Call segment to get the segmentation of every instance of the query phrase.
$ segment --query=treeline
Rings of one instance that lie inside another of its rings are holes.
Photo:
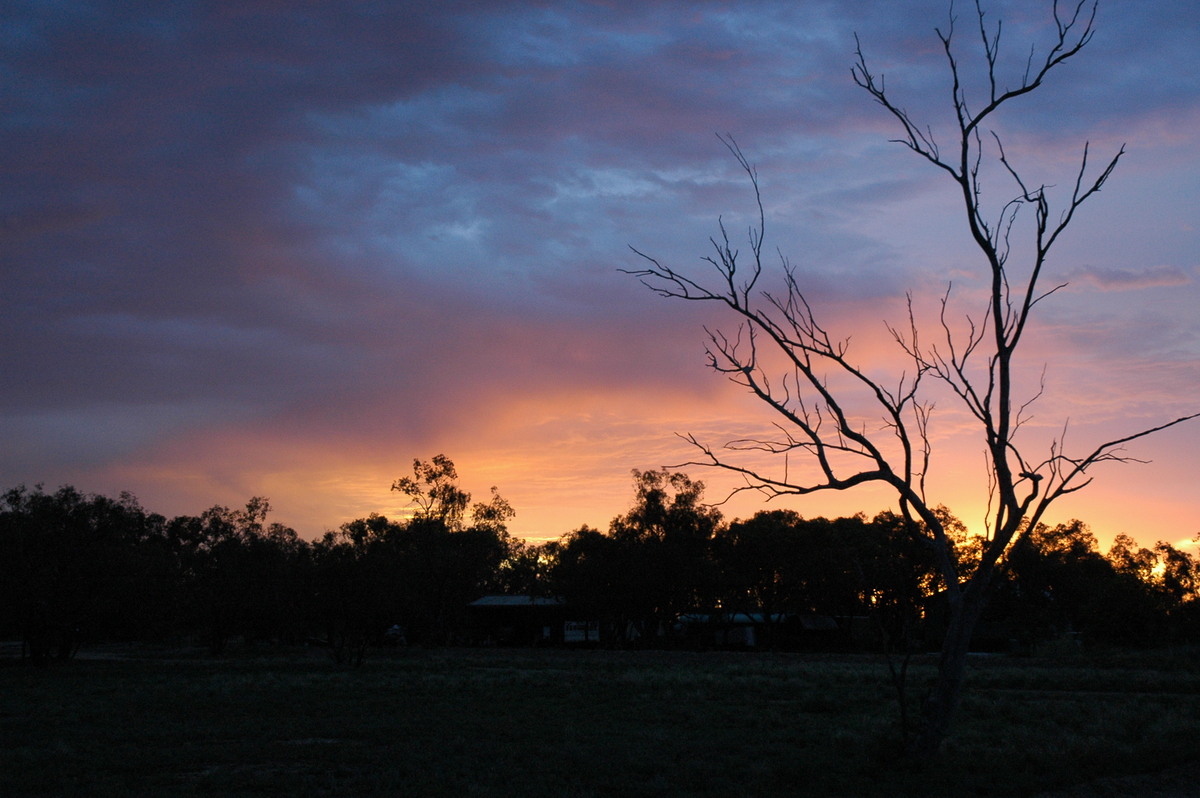
[[[21,640],[23,656],[39,662],[70,658],[81,644],[103,641],[191,641],[220,654],[231,640],[327,645],[339,659],[357,658],[372,641],[444,646],[471,641],[470,602],[488,594],[558,597],[573,617],[593,623],[608,645],[664,645],[685,613],[748,614],[764,620],[764,643],[772,645],[772,619],[807,616],[857,620],[891,648],[917,649],[937,639],[941,585],[932,551],[911,534],[898,514],[811,519],[780,509],[729,522],[702,501],[703,486],[685,475],[663,471],[636,472],[633,506],[602,531],[585,526],[551,542],[533,544],[508,534],[513,509],[494,489],[488,501],[474,503],[458,486],[453,463],[439,455],[392,486],[413,500],[413,517],[398,521],[375,515],[352,521],[314,541],[301,540],[292,529],[268,521],[269,503],[256,497],[237,510],[216,506],[198,515],[170,518],[147,511],[128,493],[113,499],[64,487],[54,492],[18,487],[0,496],[0,639]],[[1020,647],[1065,637],[1091,645],[1145,646],[1196,640],[1200,631],[1196,559],[1166,543],[1143,549],[1122,535],[1105,555],[1084,523],[1037,527],[1011,552],[980,637]],[[955,555],[969,571],[980,544],[946,513],[956,537]]]

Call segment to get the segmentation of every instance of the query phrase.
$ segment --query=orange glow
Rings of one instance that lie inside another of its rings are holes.
[[[664,396],[649,404],[641,395],[568,392],[558,396],[514,396],[464,424],[415,440],[384,430],[372,440],[341,440],[332,435],[294,438],[287,427],[237,427],[171,442],[141,462],[129,462],[86,481],[90,489],[111,492],[138,485],[148,509],[169,514],[196,513],[214,503],[238,505],[254,494],[270,497],[274,518],[310,538],[372,512],[394,518],[405,517],[405,497],[388,490],[395,479],[410,472],[412,460],[444,452],[457,464],[463,488],[482,499],[494,484],[518,511],[511,532],[532,540],[554,539],[585,524],[605,529],[611,519],[627,510],[632,499],[631,470],[680,465],[698,454],[672,431],[689,432],[719,445],[754,418],[752,401],[715,379],[713,394]],[[1158,540],[1188,541],[1199,532],[1193,499],[1168,477],[1185,472],[1195,446],[1195,430],[1139,448],[1139,455],[1153,453],[1154,465],[1112,465],[1097,472],[1094,486],[1060,501],[1046,521],[1051,524],[1077,518],[1089,524],[1105,550],[1116,534],[1127,533],[1146,546]],[[947,505],[975,534],[984,531],[983,457],[973,437],[953,434],[940,441],[929,491],[935,502]],[[808,517],[875,513],[895,506],[890,492],[877,486],[781,500],[766,505],[757,493],[741,493],[721,508],[727,518],[747,517],[762,508],[789,507]],[[685,470],[708,485],[706,496],[716,502],[741,483],[733,474],[694,467]],[[755,463],[781,469],[761,456]],[[1131,504],[1129,495],[1139,495],[1146,500]],[[793,475],[804,464],[792,459]]]

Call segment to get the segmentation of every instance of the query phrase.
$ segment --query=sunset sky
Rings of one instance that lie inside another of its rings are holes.
[[[963,312],[977,309],[983,263],[969,248],[952,183],[897,144],[892,120],[851,79],[855,35],[895,99],[947,141],[950,83],[934,28],[948,23],[947,0],[734,2],[288,2],[277,0],[115,2],[7,0],[0,10],[0,489],[38,482],[113,495],[125,489],[168,517],[267,495],[277,519],[309,538],[371,512],[397,515],[404,502],[387,488],[418,459],[445,452],[478,499],[494,484],[518,511],[511,532],[552,539],[584,524],[603,528],[632,501],[631,470],[674,465],[694,456],[677,432],[718,444],[761,432],[770,421],[747,394],[705,368],[703,326],[727,322],[713,307],[660,300],[620,270],[639,266],[630,245],[699,275],[720,215],[740,242],[754,199],[744,175],[714,134],[731,134],[758,168],[768,220],[766,249],[789,257],[820,319],[878,376],[904,369],[882,321],[904,322],[904,291],[935,299],[952,281]],[[1102,0],[1093,43],[994,124],[1030,181],[1068,191],[1085,141],[1099,162],[1127,143],[1128,153],[1103,191],[1085,206],[1052,257],[1050,282],[1070,285],[1044,302],[1021,361],[1033,385],[1046,365],[1046,390],[1025,430],[1031,445],[1063,430],[1073,452],[1200,409],[1200,3]],[[1200,533],[1200,422],[1131,445],[1128,454],[1152,463],[1103,467],[1089,489],[1062,502],[1049,520],[1084,519],[1105,543],[1117,532],[1181,543]],[[933,497],[980,530],[985,486],[981,443],[948,399],[939,403]],[[1046,43],[1049,1],[988,2],[989,19],[1004,17],[1004,76],[1017,82],[1031,42]],[[869,490],[782,502],[809,517],[891,508],[889,495]],[[963,66],[978,66],[978,27],[969,3],[957,3]],[[997,210],[1016,189],[997,179],[984,201]],[[720,499],[727,478],[690,468]],[[744,518],[763,505],[739,499],[725,511]]]

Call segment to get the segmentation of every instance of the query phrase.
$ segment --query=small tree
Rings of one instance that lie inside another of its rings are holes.
[[[464,517],[472,495],[459,487],[457,470],[452,460],[443,454],[437,454],[429,461],[413,460],[414,475],[399,478],[391,485],[391,490],[405,494],[417,508],[412,520],[438,523],[455,532],[463,529]],[[474,527],[490,529],[499,533],[506,533],[507,523],[517,514],[510,503],[499,494],[497,487],[492,486],[489,502],[477,502],[471,506],[471,519]]]
[[[741,490],[757,490],[769,498],[851,488],[877,482],[892,488],[909,533],[931,546],[937,558],[949,608],[937,680],[924,702],[918,726],[904,746],[912,761],[926,761],[937,751],[958,705],[969,641],[1007,552],[1026,530],[1035,528],[1053,501],[1087,486],[1096,464],[1128,461],[1122,445],[1192,418],[1195,414],[1104,442],[1079,453],[1068,453],[1060,436],[1037,454],[1018,435],[1032,398],[1017,396],[1015,356],[1036,307],[1064,285],[1044,283],[1048,257],[1078,209],[1104,186],[1124,152],[1123,147],[1097,170],[1086,147],[1062,205],[1055,212],[1046,185],[1026,178],[1006,154],[1000,136],[987,128],[1000,111],[1039,87],[1052,71],[1079,53],[1092,38],[1096,3],[1081,0],[1066,14],[1053,4],[1054,41],[1043,55],[1032,50],[1013,82],[999,66],[1000,24],[991,27],[978,0],[975,5],[983,57],[980,79],[971,81],[957,58],[953,15],[947,30],[936,29],[953,83],[951,102],[957,126],[950,146],[940,146],[931,129],[911,118],[870,69],[859,46],[852,77],[900,125],[900,143],[946,175],[961,198],[964,220],[981,258],[982,274],[989,288],[986,310],[958,327],[949,317],[950,291],[941,298],[936,345],[920,339],[911,294],[906,325],[887,328],[907,361],[905,374],[883,378],[871,373],[851,356],[848,339],[839,339],[822,325],[805,295],[797,271],[784,259],[780,289],[764,288],[764,214],[756,172],[731,137],[722,139],[751,181],[758,207],[757,224],[750,229],[748,259],[735,249],[723,224],[706,261],[716,270],[716,282],[693,277],[635,249],[648,266],[630,271],[660,296],[722,304],[740,321],[736,333],[708,330],[708,365],[753,393],[777,415],[778,438],[735,441],[725,449],[806,456],[817,466],[811,479],[785,467],[780,475],[719,451],[692,436],[685,437],[703,454],[698,463],[734,471],[746,480]],[[932,414],[931,381],[947,387],[985,435],[990,497],[989,535],[974,569],[960,573],[951,537],[925,488],[933,456],[930,432]],[[1011,179],[1013,191],[994,213],[985,206],[981,175],[986,167]],[[1021,267],[1009,242],[1015,231],[1029,234],[1028,261]],[[867,425],[857,411],[862,401],[874,406],[882,426]],[[982,86],[981,96],[970,96],[968,86]]]
[[[458,477],[454,463],[443,454],[438,454],[430,461],[413,460],[414,476],[401,477],[393,483],[390,490],[406,494],[412,503],[418,506],[414,517],[419,520],[440,522],[452,529],[460,528],[471,495],[459,488],[457,483]]]

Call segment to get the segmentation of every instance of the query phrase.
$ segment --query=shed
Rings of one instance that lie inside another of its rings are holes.
[[[566,612],[565,601],[560,597],[542,597],[526,595],[486,595],[468,604],[468,608],[471,618],[472,638],[479,645],[534,645],[562,641]]]

